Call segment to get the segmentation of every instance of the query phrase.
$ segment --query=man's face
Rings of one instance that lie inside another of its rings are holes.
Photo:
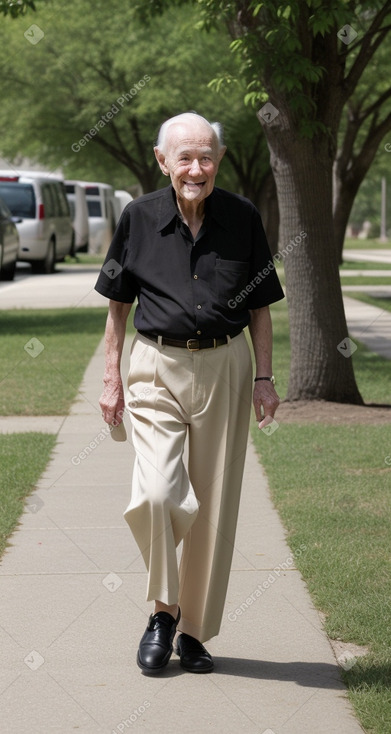
[[[225,151],[225,147],[219,150],[216,140],[208,127],[200,123],[190,124],[177,123],[171,126],[167,132],[166,145],[166,153],[162,153],[155,148],[155,154],[163,173],[170,176],[173,187],[179,200],[194,201],[199,202],[209,196],[213,189],[220,161]]]

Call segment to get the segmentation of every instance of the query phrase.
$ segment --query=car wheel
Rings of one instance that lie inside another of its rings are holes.
[[[14,279],[16,267],[16,260],[11,263],[6,266],[5,266],[0,269],[0,280],[7,281],[11,281]]]
[[[75,239],[75,233],[73,230],[72,236],[71,247],[69,252],[69,256],[73,258],[75,258],[76,254]]]
[[[34,273],[46,274],[50,274],[54,272],[55,268],[55,254],[56,256],[55,247],[55,243],[52,238],[49,242],[47,252],[45,258],[42,260],[32,262],[32,269]]]

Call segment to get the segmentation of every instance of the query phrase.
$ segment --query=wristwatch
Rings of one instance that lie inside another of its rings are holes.
[[[272,376],[259,377],[255,377],[254,380],[254,382],[262,380],[270,381],[274,386],[275,384],[275,378],[272,374]]]

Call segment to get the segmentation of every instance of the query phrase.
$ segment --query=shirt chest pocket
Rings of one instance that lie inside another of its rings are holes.
[[[244,290],[248,284],[249,263],[245,262],[220,259],[216,259],[216,289],[219,305],[229,309],[229,303]]]

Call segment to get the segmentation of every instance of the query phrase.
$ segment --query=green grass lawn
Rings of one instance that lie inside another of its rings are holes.
[[[2,346],[0,357],[0,415],[66,415],[75,397],[86,367],[104,332],[107,309],[84,309],[61,309],[28,311],[22,310],[0,312],[0,335]]]
[[[391,276],[391,268],[390,264],[380,262],[380,263],[369,261],[356,261],[350,260],[344,262],[340,267],[341,274],[347,270],[363,270],[367,271],[376,270],[383,270],[387,271]],[[367,274],[370,275],[370,272]]]
[[[64,261],[66,265],[103,265],[105,259],[105,255],[95,255],[91,253],[83,252],[77,252],[74,257],[67,255]],[[59,269],[62,267],[58,265]]]
[[[23,510],[26,496],[30,494],[44,470],[56,441],[56,435],[34,433],[0,435],[0,463],[1,467],[0,478],[0,556],[3,552],[7,543],[7,539],[14,529]]]
[[[341,669],[355,711],[363,726],[372,734],[389,734],[391,730],[391,573],[391,425],[359,425],[285,424],[281,422],[278,429],[268,437],[253,426],[253,438],[262,463],[266,471],[273,499],[288,533],[288,540],[292,549],[304,544],[308,549],[296,561],[307,584],[315,604],[326,616],[326,630],[331,638],[369,646],[370,653],[356,662],[350,670]],[[389,361],[375,355],[360,344],[353,357],[357,382],[366,402],[391,403]],[[274,371],[278,379],[277,389],[281,397],[285,397],[289,375],[289,342],[286,304],[281,302],[272,306],[274,337]]]
[[[103,336],[107,309],[69,309],[4,311],[0,313],[0,335],[2,346],[0,357],[0,415],[66,415],[76,395],[87,365]],[[24,500],[34,487],[39,477],[44,470],[56,441],[56,435],[28,433],[22,434],[0,435],[0,506],[1,510],[0,533],[0,554],[5,547],[6,539],[14,528],[23,509]]]
[[[391,571],[390,544],[391,512],[391,426],[340,426],[282,424],[269,438],[255,428],[253,434],[262,464],[266,470],[273,499],[288,533],[288,541],[292,549],[304,544],[307,549],[296,562],[307,584],[315,605],[326,614],[326,631],[331,638],[370,646],[370,655],[358,659],[350,671],[343,671],[343,677],[348,687],[349,695],[363,726],[372,734],[388,734],[391,730]]]
[[[74,257],[68,256],[65,257],[65,263],[68,265],[97,265],[95,264],[102,265],[106,256],[98,254],[93,254],[78,252]]]
[[[352,356],[357,383],[365,403],[391,403],[391,384],[390,375],[391,367],[388,361],[372,352],[364,345],[354,340],[358,347]],[[287,393],[290,367],[290,348],[288,326],[287,304],[286,299],[275,304],[271,308],[273,324],[273,368],[277,383],[276,388],[281,399],[285,399]],[[373,298],[373,304],[382,308],[382,301]]]
[[[372,285],[381,286],[381,285],[390,286],[391,284],[391,270],[390,275],[382,277],[383,276],[370,278],[370,273],[366,276],[362,275],[358,276],[345,276],[341,275],[340,281],[342,286],[346,285],[349,286],[359,286],[363,285],[368,286],[374,286]]]
[[[377,239],[372,238],[364,240],[356,238],[346,238],[344,244],[344,249],[361,249],[365,250],[376,249],[387,249],[390,247],[390,243],[379,242]]]

